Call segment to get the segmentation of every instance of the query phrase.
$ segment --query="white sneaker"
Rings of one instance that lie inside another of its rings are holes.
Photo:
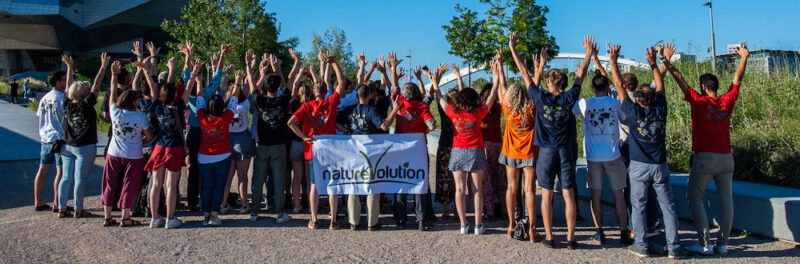
[[[213,216],[209,219],[208,224],[210,226],[217,227],[222,225],[222,220],[217,216]]]
[[[291,216],[285,213],[281,216],[278,216],[276,220],[277,223],[284,223],[290,221],[292,219]]]
[[[485,231],[485,229],[483,225],[476,225],[474,230],[474,234],[476,235],[480,235],[484,233]]]
[[[163,218],[151,218],[150,223],[150,228],[156,228],[163,227],[165,224],[165,219]]]
[[[704,255],[712,255],[713,253],[713,245],[711,245],[703,246],[698,243],[696,243],[685,247],[686,250],[690,252],[696,253]]]
[[[220,208],[220,213],[223,214],[228,214],[233,210],[231,206],[230,205],[226,205],[225,207]]]
[[[168,229],[173,229],[178,227],[181,226],[183,222],[180,219],[176,218],[172,218],[174,219],[169,219],[166,221],[165,228]]]
[[[468,234],[469,232],[469,225],[462,225],[460,228],[461,234],[464,235]]]
[[[727,255],[728,253],[727,246],[725,245],[719,246],[719,244],[716,248],[717,252],[722,255]]]

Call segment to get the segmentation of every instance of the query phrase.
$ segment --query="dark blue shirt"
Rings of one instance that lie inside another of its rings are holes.
[[[180,121],[184,118],[185,103],[180,98],[170,107],[163,105],[158,101],[155,101],[152,106],[153,110],[152,112],[158,123],[158,131],[157,129],[155,144],[165,147],[175,147],[184,145],[183,132],[183,123]]]
[[[156,119],[153,113],[154,105],[153,101],[147,98],[144,98],[143,93],[139,91],[140,98],[139,104],[136,109],[137,111],[145,114],[150,124],[151,131],[154,136],[156,136],[159,134],[158,129],[158,124]],[[153,147],[156,141],[157,140],[152,140],[143,144],[143,147]]]
[[[622,110],[627,116],[627,124],[630,128],[629,143],[630,159],[635,161],[652,164],[660,164],[666,162],[665,134],[668,114],[666,96],[657,92],[655,105],[647,108],[642,107],[635,103],[627,96],[622,105]]]
[[[382,132],[380,128],[384,121],[385,121],[378,112],[376,108],[373,106],[357,104],[352,106],[347,107],[341,111],[339,113],[336,120],[343,120],[342,124],[347,128],[352,135],[375,134]]]
[[[566,91],[556,95],[532,85],[529,88],[529,94],[536,104],[536,112],[534,145],[542,147],[554,147],[563,146],[573,143],[576,139],[577,135],[576,128],[576,120],[572,112],[572,108],[580,98],[581,87],[577,85]]]

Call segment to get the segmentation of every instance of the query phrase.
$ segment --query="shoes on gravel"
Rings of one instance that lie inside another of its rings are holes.
[[[164,227],[166,220],[163,218],[151,218],[150,223],[150,228],[155,228]]]
[[[647,249],[638,247],[636,245],[632,245],[628,247],[628,251],[633,254],[639,257],[649,257],[649,253]]]

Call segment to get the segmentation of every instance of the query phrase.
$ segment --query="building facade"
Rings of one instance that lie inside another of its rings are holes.
[[[761,72],[769,74],[775,74],[785,72],[797,76],[800,65],[800,55],[797,51],[781,50],[774,50],[763,49],[750,51],[750,55],[747,62],[747,72]],[[739,56],[735,53],[726,54],[717,56],[717,63],[720,69],[732,71],[735,70],[739,62]]]

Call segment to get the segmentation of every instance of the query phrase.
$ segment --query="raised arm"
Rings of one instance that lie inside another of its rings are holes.
[[[612,45],[609,51],[610,65],[612,72],[612,78],[616,89],[618,94],[618,98],[622,103],[624,100],[627,96],[627,93],[624,88],[622,82],[617,61],[619,57],[620,53],[621,45]]]
[[[226,54],[233,50],[234,46],[231,44],[224,44],[226,45],[221,45],[220,50],[219,58],[216,62],[215,70],[216,69],[222,69],[222,66],[226,64],[224,64]]]
[[[151,72],[151,66],[149,62],[149,58],[144,60],[132,63],[139,69],[136,71],[142,71],[145,79],[150,89],[150,96],[152,101],[156,101],[158,98],[158,85],[155,84],[152,78]]]
[[[247,88],[245,89],[244,90],[251,94],[255,92],[256,88],[256,86],[254,82],[254,77],[252,71],[252,69],[254,65],[256,60],[254,50],[251,49],[246,52],[245,59],[245,64],[246,78]]]
[[[292,83],[295,77],[296,79],[297,75],[297,70],[298,70],[300,66],[300,62],[299,57],[291,47],[289,51],[291,57],[292,57],[293,61],[293,65],[288,75],[286,80],[284,80],[284,83]]]
[[[421,78],[422,72],[422,67],[420,66],[416,66],[414,70],[414,74],[415,76],[417,81],[418,87],[420,90],[420,94],[424,96],[425,92],[425,87],[423,82]]]
[[[318,78],[316,74],[316,70],[314,66],[315,65],[310,65],[309,68],[309,72],[308,72],[311,77],[313,83],[316,84],[318,82]]]
[[[443,63],[439,65],[439,67],[434,71],[433,76],[434,77],[430,79],[431,86],[437,99],[437,103],[438,103],[440,107],[444,108],[447,104],[446,100],[444,100],[438,85],[441,78],[443,74],[446,70],[448,68],[447,64]]]
[[[516,50],[516,46],[518,42],[518,33],[513,31],[509,37],[509,48],[512,56],[515,62],[516,66],[520,73],[525,83],[526,87],[530,87],[533,82],[528,71],[518,53]]]
[[[71,56],[62,55],[62,62],[64,62],[67,67],[66,80],[65,88],[69,89],[70,85],[72,84],[73,78],[73,70],[74,72],[73,65],[73,60]]]
[[[499,74],[493,73],[493,84],[489,95],[484,103],[486,105],[487,109],[491,109],[496,101],[497,101],[497,97],[498,91],[500,85]],[[500,62],[495,62],[495,65],[493,71],[498,71],[503,70],[498,68],[497,67],[497,63],[502,63],[502,57],[495,57],[500,59]],[[500,50],[498,48],[497,53],[500,53]]]
[[[191,74],[189,76],[188,80],[185,84],[185,90],[183,94],[183,98],[182,98],[184,103],[188,102],[189,98],[191,94],[191,90],[195,88],[196,84],[196,77],[202,67],[204,63],[201,60],[197,59],[194,64],[192,70]]]
[[[399,108],[398,103],[399,96],[394,96],[394,95],[390,98],[392,98],[392,110],[383,123],[381,124],[380,129],[384,131],[388,131],[390,128],[396,117],[397,112]]]
[[[178,47],[179,52],[183,53],[185,56],[184,70],[191,70],[192,68],[193,54],[193,45],[190,40],[186,39],[185,44],[179,44]]]
[[[457,79],[457,83],[459,90],[460,91],[464,89],[465,87],[463,81],[461,77],[459,66],[456,64],[454,63],[450,65],[450,68],[453,74],[456,75]]]
[[[373,61],[372,63],[371,61],[370,67],[366,74],[363,77],[363,82],[365,83],[370,80],[372,74],[376,68],[377,64],[377,61]]]
[[[139,90],[139,87],[142,75],[142,69],[137,67],[137,69],[134,75],[134,78],[132,82],[132,86],[131,89],[134,90]],[[134,63],[144,61],[142,60],[136,60],[138,61],[134,61]]]
[[[304,67],[300,67],[299,70],[297,77],[293,80],[293,82],[291,86],[291,97],[294,99],[298,99],[298,94],[299,90],[300,82],[305,74],[306,74],[306,72]]]
[[[659,55],[664,66],[668,72],[672,75],[678,86],[682,91],[684,93],[688,92],[688,89],[691,89],[677,68],[674,67],[666,56],[666,54],[673,53],[675,49],[675,45],[668,42],[661,51]]]
[[[92,84],[91,91],[95,96],[97,96],[102,85],[102,82],[104,78],[106,72],[110,63],[110,56],[106,55],[108,54],[104,52],[102,53],[101,54],[101,65],[95,78]]]
[[[150,53],[150,57],[148,57],[150,68],[150,73],[157,73],[158,58],[157,57],[160,51],[160,47],[156,47],[153,43],[152,41],[146,43],[146,47],[149,53]]]
[[[396,67],[404,60],[398,60],[397,57],[396,52],[389,52],[388,57],[390,65],[389,70],[391,81],[392,87],[400,88],[399,87],[399,80],[400,76],[397,73],[398,68]]]
[[[533,82],[536,87],[539,87],[540,85],[541,78],[543,74],[544,70],[545,67],[549,58],[548,51],[548,47],[547,49],[546,47],[541,49],[539,54],[533,59],[539,61],[534,63],[534,68],[535,72]]]
[[[328,53],[326,53],[322,56],[325,62],[332,66],[337,78],[337,84],[336,89],[335,91],[341,96],[343,92],[346,87],[346,81],[344,76],[341,71],[340,67],[337,62],[335,58],[332,54]]]
[[[384,55],[380,55],[379,58],[379,63],[377,67],[377,69],[381,74],[381,82],[382,86],[391,86],[386,70],[387,66],[384,57]]]
[[[109,93],[110,93],[108,102],[109,108],[111,110],[111,106],[114,102],[117,97],[117,76],[121,69],[121,66],[119,61],[114,61],[111,65],[111,73],[112,71],[110,89]]]
[[[674,46],[673,49],[665,50],[665,45],[662,44],[657,47],[657,51],[659,55],[664,57],[668,60],[670,60],[675,51]],[[662,63],[662,64],[659,69],[663,77],[667,73],[667,69],[666,65]]]
[[[664,83],[663,78],[656,62],[656,49],[653,47],[649,47],[645,52],[645,57],[653,71],[654,78],[654,82],[656,85],[656,92],[664,94]]]
[[[280,77],[281,81],[281,85],[280,90],[283,90],[283,92],[286,92],[287,87],[286,80],[280,69],[281,69],[280,66],[282,62],[276,55],[271,55],[270,58],[270,65],[273,70],[273,72],[277,74]]]
[[[595,68],[599,70],[602,76],[607,77],[608,77],[607,73],[605,69],[599,59],[598,54],[598,49],[596,43],[593,47],[592,59],[594,63],[595,67]]]
[[[590,59],[595,50],[597,49],[595,45],[594,38],[589,34],[584,37],[584,41],[582,47],[586,50],[586,54],[583,62],[579,68],[576,73],[576,78],[574,82],[574,86],[578,86],[582,85],[583,81],[588,69]]]
[[[733,85],[739,86],[744,76],[746,68],[747,60],[749,56],[749,51],[746,45],[746,41],[742,41],[736,49],[736,50],[740,57],[740,61],[735,74],[733,81]]]
[[[356,57],[358,64],[358,68],[356,76],[356,86],[365,82],[363,79],[365,67],[366,65],[364,52],[362,50],[362,53],[357,55]]]

